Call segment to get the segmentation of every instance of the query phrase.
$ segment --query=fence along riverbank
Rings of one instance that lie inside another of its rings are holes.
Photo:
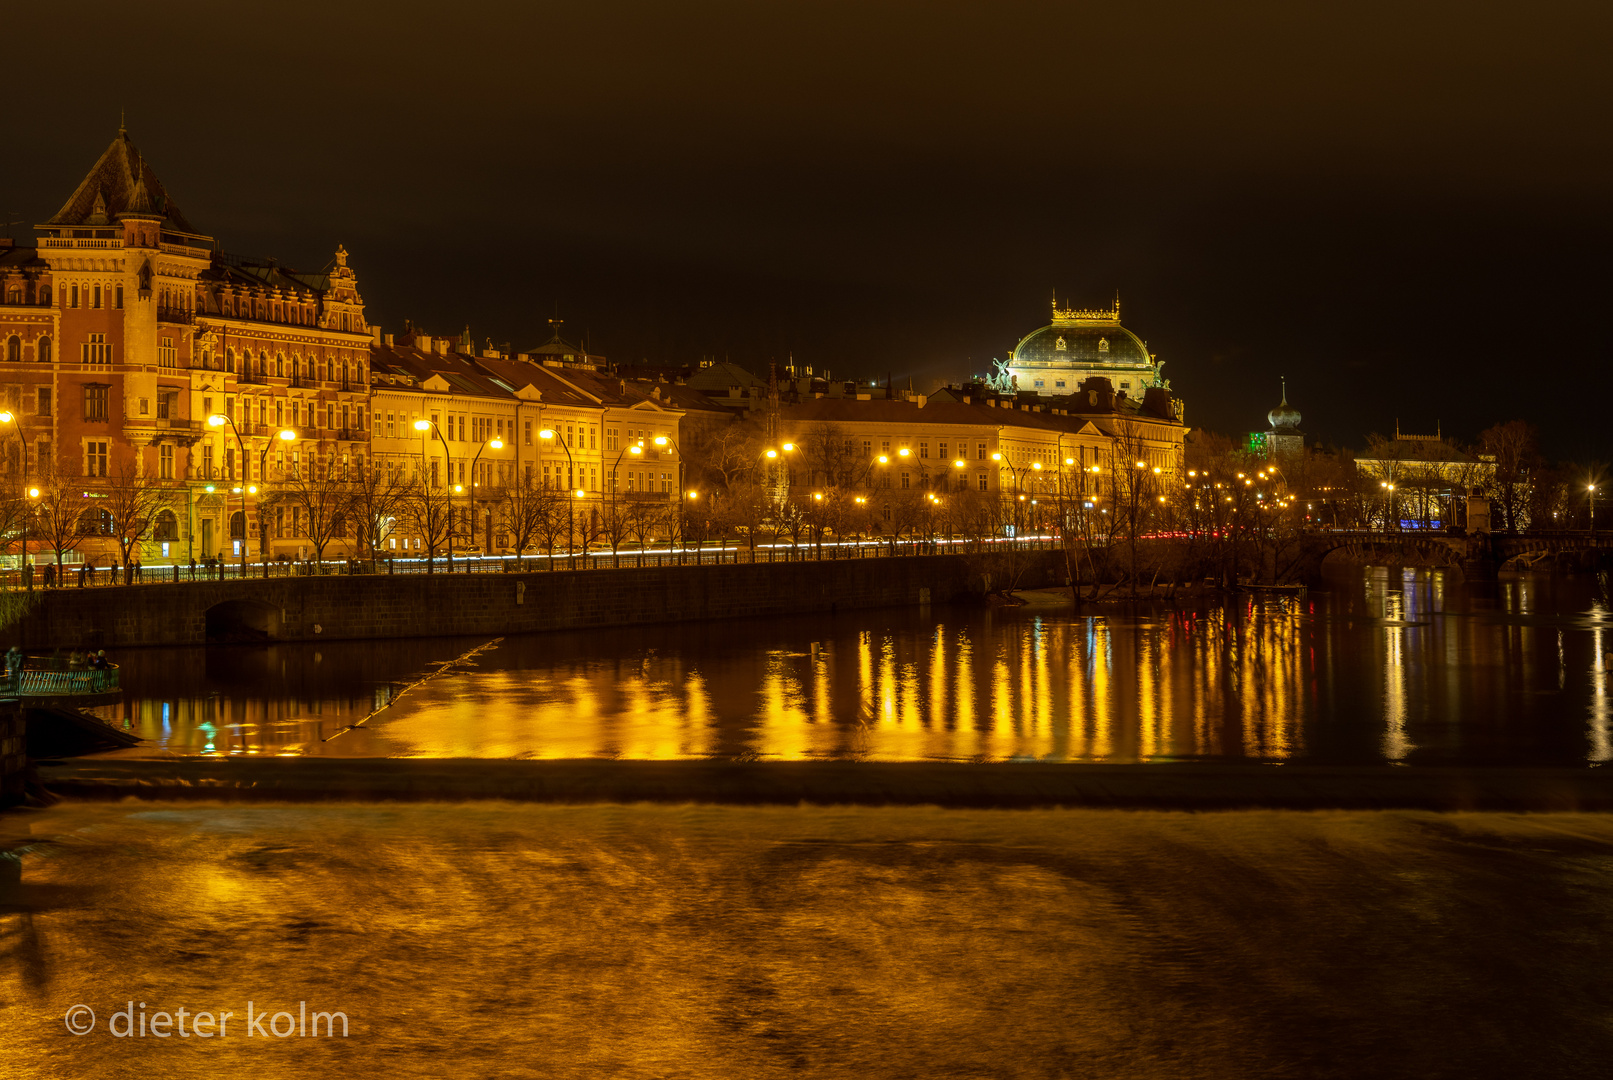
[[[86,646],[111,649],[218,642],[350,640],[519,633],[742,617],[762,617],[947,602],[1016,580],[1024,589],[1062,583],[1062,552],[1028,548],[1020,550],[813,560],[483,574],[344,575],[219,581],[44,592],[7,630],[11,641],[21,635],[31,649]]]

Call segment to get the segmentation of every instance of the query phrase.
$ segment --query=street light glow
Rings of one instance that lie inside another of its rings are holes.
[[[414,422],[413,427],[417,430],[423,432],[429,430],[432,426],[430,421],[423,419],[421,419]]]
[[[207,423],[211,426],[216,427],[220,427],[228,422],[227,418],[221,414],[212,414],[207,419]]]
[[[556,432],[552,429],[545,428],[538,432],[540,439],[549,440],[555,438]]]
[[[295,432],[290,429],[283,429],[279,432],[277,437],[284,441],[294,441],[297,437]]]
[[[502,439],[496,437],[489,441],[488,446],[492,449],[497,450],[501,450],[504,445]]]

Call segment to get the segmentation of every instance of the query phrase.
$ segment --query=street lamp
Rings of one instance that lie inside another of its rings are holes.
[[[1587,494],[1590,522],[1590,536],[1594,541],[1595,533],[1594,502],[1594,494],[1596,490],[1596,486],[1593,482],[1587,485]]]
[[[262,518],[262,498],[258,499],[260,518],[260,560],[263,564],[263,576],[267,579],[269,575],[269,563],[266,544],[267,536],[266,522]],[[259,484],[265,483],[267,454],[273,445],[273,440],[267,442],[260,453]],[[277,432],[275,438],[287,442],[295,441],[297,436],[294,430],[285,427]],[[249,493],[258,494],[257,487],[248,487]],[[243,537],[243,549],[246,543]]]
[[[21,476],[25,477],[27,473],[27,444],[15,415],[8,410],[0,412],[0,424],[12,425],[17,436],[21,454]],[[32,577],[26,573],[28,555],[27,548],[27,514],[25,513],[23,532],[23,549],[20,565],[27,580],[27,588],[32,589]],[[38,489],[29,488],[29,498],[38,498]]]
[[[207,424],[216,428],[227,425],[236,438],[242,468],[247,460],[241,435],[232,418],[225,414],[214,413],[207,418]],[[242,492],[242,503],[243,535],[241,539],[240,564],[240,576],[244,579],[246,574],[246,497],[241,488],[236,488],[236,492]],[[226,531],[229,530],[230,519],[226,500]]]
[[[580,479],[576,472],[568,446],[564,440],[558,440],[556,430],[549,428],[544,428],[538,433],[541,440],[556,440],[565,452],[568,462],[568,479],[575,478]],[[567,501],[568,513],[568,560],[574,557],[574,525],[573,502],[569,497]],[[582,493],[580,488],[576,492],[579,498]]]
[[[422,432],[422,462],[424,471],[429,471],[427,459],[424,432],[429,431],[435,432],[445,451],[445,471],[452,468],[451,456],[447,442],[438,424],[434,421],[423,418],[414,422],[415,430]],[[452,557],[453,523],[452,518],[452,496],[448,488],[448,481],[445,477],[445,497],[447,501],[447,571],[451,574],[453,570]],[[430,562],[434,564],[434,556]]]
[[[475,510],[475,490],[479,485],[477,478],[477,464],[482,452],[486,449],[490,448],[496,451],[501,450],[504,444],[502,439],[496,436],[479,446],[471,464],[471,539],[474,540],[475,522],[474,518]],[[492,546],[492,539],[491,522],[489,521],[487,533],[487,548],[490,553]],[[467,558],[467,571],[469,568],[469,563]]]

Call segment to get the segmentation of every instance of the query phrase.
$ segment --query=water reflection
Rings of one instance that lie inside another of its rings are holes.
[[[263,754],[677,758],[681,757],[1115,761],[1209,758],[1338,762],[1599,762],[1613,759],[1613,706],[1608,702],[1607,605],[1593,579],[1520,574],[1485,587],[1460,584],[1437,572],[1374,568],[1301,600],[1242,600],[1236,606],[1103,612],[921,610],[574,633],[508,639],[465,672],[428,682],[384,709],[400,686],[479,642],[456,639],[273,647],[139,651],[122,656],[127,700],[108,711],[161,751],[202,755]],[[380,709],[362,728],[341,730]]]

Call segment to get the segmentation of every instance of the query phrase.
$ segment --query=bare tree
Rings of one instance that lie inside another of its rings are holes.
[[[345,536],[349,517],[354,508],[354,495],[351,483],[338,469],[334,452],[321,455],[311,452],[302,467],[279,479],[280,494],[301,510],[302,531],[314,550],[316,563],[323,562],[325,549],[334,540]]]
[[[132,563],[134,553],[141,543],[151,532],[158,514],[170,505],[173,495],[172,487],[139,472],[132,459],[122,458],[112,473],[100,486],[105,496],[99,506],[110,518],[110,534],[117,543],[122,564],[126,566]]]
[[[355,469],[349,486],[350,520],[355,533],[359,551],[367,554],[373,568],[389,540],[396,534],[401,520],[405,515],[411,484],[401,469],[372,457],[368,467]]]
[[[62,563],[65,552],[75,549],[80,542],[79,519],[85,508],[82,481],[75,475],[70,475],[53,461],[42,462],[38,485],[41,494],[37,506],[34,529],[41,539],[49,544],[54,553],[57,584],[61,584]]]
[[[1483,450],[1494,458],[1496,492],[1508,531],[1515,531],[1528,524],[1525,518],[1528,504],[1531,473],[1540,463],[1537,433],[1533,425],[1520,419],[1493,425],[1480,434],[1480,443]]]
[[[549,553],[552,557],[554,543],[559,534],[559,523],[563,517],[560,513],[560,491],[551,487],[535,485],[529,475],[507,488],[501,507],[504,528],[509,534],[519,562],[527,550],[541,539],[546,539]]]
[[[434,573],[436,554],[448,544],[452,526],[451,489],[431,483],[431,477],[416,477],[402,503],[405,515],[424,544],[428,561],[427,573]]]

